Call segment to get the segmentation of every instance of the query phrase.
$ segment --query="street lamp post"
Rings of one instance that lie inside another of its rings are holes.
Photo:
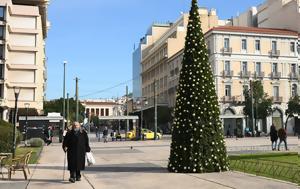
[[[254,129],[255,125],[254,127],[255,124],[254,117],[254,110],[253,103],[254,99],[253,94],[254,87],[253,86],[253,82],[254,81],[250,80],[251,95],[251,107],[252,121],[252,136],[254,136],[254,131],[255,127]]]
[[[141,118],[140,131],[139,136],[140,134],[139,138],[142,139],[143,138],[142,134],[143,124],[143,116],[144,118],[143,113],[143,106],[148,104],[148,101],[146,99],[148,98],[144,97],[140,97],[141,101],[140,100],[141,106]]]
[[[15,107],[14,120],[13,135],[13,148],[12,150],[13,158],[15,158],[16,144],[16,129],[17,119],[17,115],[18,109],[17,111],[18,106],[17,108],[18,99],[20,92],[21,89],[18,87],[14,87],[15,101]]]
[[[30,104],[28,103],[23,104],[25,105],[26,113],[26,118],[24,131],[25,133],[25,146],[27,146],[27,137],[28,123],[28,112]]]
[[[158,81],[154,80],[154,140],[157,140],[157,101],[156,92],[157,82]]]
[[[63,79],[63,113],[62,111],[63,116],[62,131],[66,130],[65,129],[65,82],[66,78],[65,80],[66,71],[66,67],[67,61],[63,61],[64,68]]]

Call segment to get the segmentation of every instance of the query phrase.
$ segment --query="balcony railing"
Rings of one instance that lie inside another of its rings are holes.
[[[235,101],[235,97],[233,96],[223,96],[221,100],[223,103],[230,103],[231,101],[231,103]]]
[[[233,75],[233,71],[231,70],[226,70],[221,73],[223,77],[232,77]]]
[[[272,99],[273,103],[282,103],[283,101],[283,97],[277,96],[273,96]]]
[[[251,76],[251,72],[250,71],[244,72],[246,71],[241,71],[240,73],[240,77],[243,78],[249,78]]]
[[[264,78],[265,74],[264,72],[255,72],[254,75],[255,78]]]
[[[221,51],[223,54],[232,54],[232,48],[222,48]]]
[[[291,72],[289,75],[291,80],[298,80],[299,78],[299,74],[294,72]]]
[[[280,50],[272,50],[270,51],[269,52],[270,56],[273,57],[279,57],[280,55]]]
[[[272,72],[271,74],[271,78],[274,79],[280,79],[281,77],[281,72]]]

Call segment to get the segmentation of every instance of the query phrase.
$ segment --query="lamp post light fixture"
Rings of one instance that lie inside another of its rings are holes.
[[[18,99],[21,89],[20,87],[14,87],[13,90],[14,90],[15,98],[15,105],[14,120],[13,135],[13,148],[12,150],[13,158],[15,158],[16,144],[16,130],[17,118],[18,106],[17,108]]]
[[[27,138],[28,124],[28,112],[30,104],[29,103],[25,103],[24,105],[26,110],[26,118],[24,130],[25,134],[25,146],[27,146]]]

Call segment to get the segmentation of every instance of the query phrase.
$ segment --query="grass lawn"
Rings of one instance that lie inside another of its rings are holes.
[[[20,155],[26,154],[27,152],[32,151],[32,154],[30,159],[29,164],[33,164],[37,163],[40,153],[42,149],[42,147],[18,147],[16,150],[16,154],[17,156]]]
[[[230,169],[258,175],[278,179],[292,182],[300,184],[300,158],[298,154],[292,152],[290,153],[269,153],[263,154],[241,155],[237,155],[229,157],[231,168]]]

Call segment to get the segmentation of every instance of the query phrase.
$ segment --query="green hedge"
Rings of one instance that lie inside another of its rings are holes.
[[[32,138],[27,142],[29,143],[31,147],[42,147],[44,145],[44,141],[40,138]]]
[[[12,148],[13,138],[13,125],[9,123],[2,120],[0,120],[0,153],[6,153],[11,152]],[[17,144],[19,144],[21,140],[21,134],[18,130],[17,132],[17,139],[16,137]]]

